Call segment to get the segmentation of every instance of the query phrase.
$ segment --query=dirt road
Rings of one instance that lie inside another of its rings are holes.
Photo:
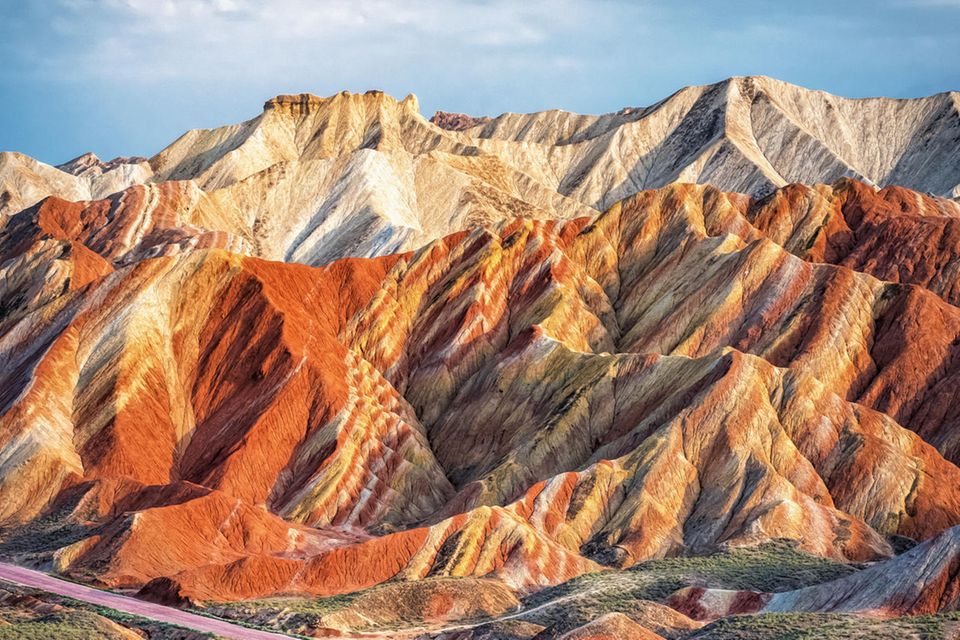
[[[80,601],[109,608],[150,619],[237,640],[289,640],[290,636],[282,634],[250,629],[224,621],[205,617],[174,608],[148,602],[62,580],[44,573],[5,563],[0,563],[0,580],[2,580],[64,596]]]

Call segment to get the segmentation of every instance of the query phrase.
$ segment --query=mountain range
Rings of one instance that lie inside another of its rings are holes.
[[[425,120],[413,95],[399,101],[383,93],[277,96],[256,117],[238,125],[189,132],[153,157],[102,161],[90,153],[55,168],[14,152],[0,157],[0,556],[96,585],[301,634],[447,638],[764,637],[722,635],[741,613],[761,622],[779,615],[892,618],[929,613],[941,625],[960,607],[960,118],[960,93],[910,100],[839,98],[760,76],[681,90],[655,105],[591,117],[559,111],[482,117],[440,113]]]
[[[703,183],[760,198],[790,183],[829,183],[846,176],[879,186],[897,185],[943,197],[960,197],[960,94],[953,92],[915,100],[847,100],[762,77],[748,77],[682,90],[655,105],[593,117],[553,111],[480,120],[454,121],[438,113],[433,120],[452,128],[446,130],[422,118],[414,95],[399,101],[383,93],[280,96],[266,102],[262,114],[239,125],[188,132],[152,158],[119,158],[106,164],[89,154],[55,168],[18,154],[0,155],[0,214],[13,214],[51,195],[64,200],[100,200],[138,233],[109,233],[123,244],[115,248],[116,257],[140,258],[178,251],[178,247],[210,244],[272,260],[319,265],[341,257],[369,257],[410,250],[449,233],[513,217],[565,219],[594,215],[638,192],[678,182]]]

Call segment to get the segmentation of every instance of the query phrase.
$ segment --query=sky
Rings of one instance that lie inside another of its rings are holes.
[[[29,0],[0,0],[0,151],[19,151],[55,165],[90,150],[103,157],[154,154],[187,130],[243,121],[259,114],[265,99],[283,93],[383,90],[398,97],[415,92],[427,118],[437,109],[483,115],[559,108],[589,114],[651,104],[688,85],[715,82],[734,75],[765,75],[844,96],[915,97],[960,88],[960,0],[739,0]]]

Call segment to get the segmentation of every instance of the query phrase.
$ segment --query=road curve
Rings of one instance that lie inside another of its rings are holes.
[[[292,636],[247,628],[221,620],[209,618],[171,607],[160,605],[62,580],[44,573],[5,563],[0,562],[0,580],[38,589],[64,596],[80,601],[113,609],[130,614],[236,640],[289,640]]]

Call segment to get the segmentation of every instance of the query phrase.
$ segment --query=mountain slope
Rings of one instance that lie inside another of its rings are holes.
[[[843,577],[798,589],[773,593],[768,593],[697,587],[684,588],[669,597],[670,605],[698,620],[709,620],[743,613],[853,613],[887,618],[957,611],[960,606],[960,586],[957,582],[959,528],[954,527],[894,558],[874,564]]]
[[[955,527],[896,558],[869,568],[840,580],[781,594],[774,594],[764,608],[765,611],[823,611],[837,612],[850,611],[879,613],[885,616],[914,615],[956,610],[960,604],[960,587],[957,583],[958,543],[960,532]]]

